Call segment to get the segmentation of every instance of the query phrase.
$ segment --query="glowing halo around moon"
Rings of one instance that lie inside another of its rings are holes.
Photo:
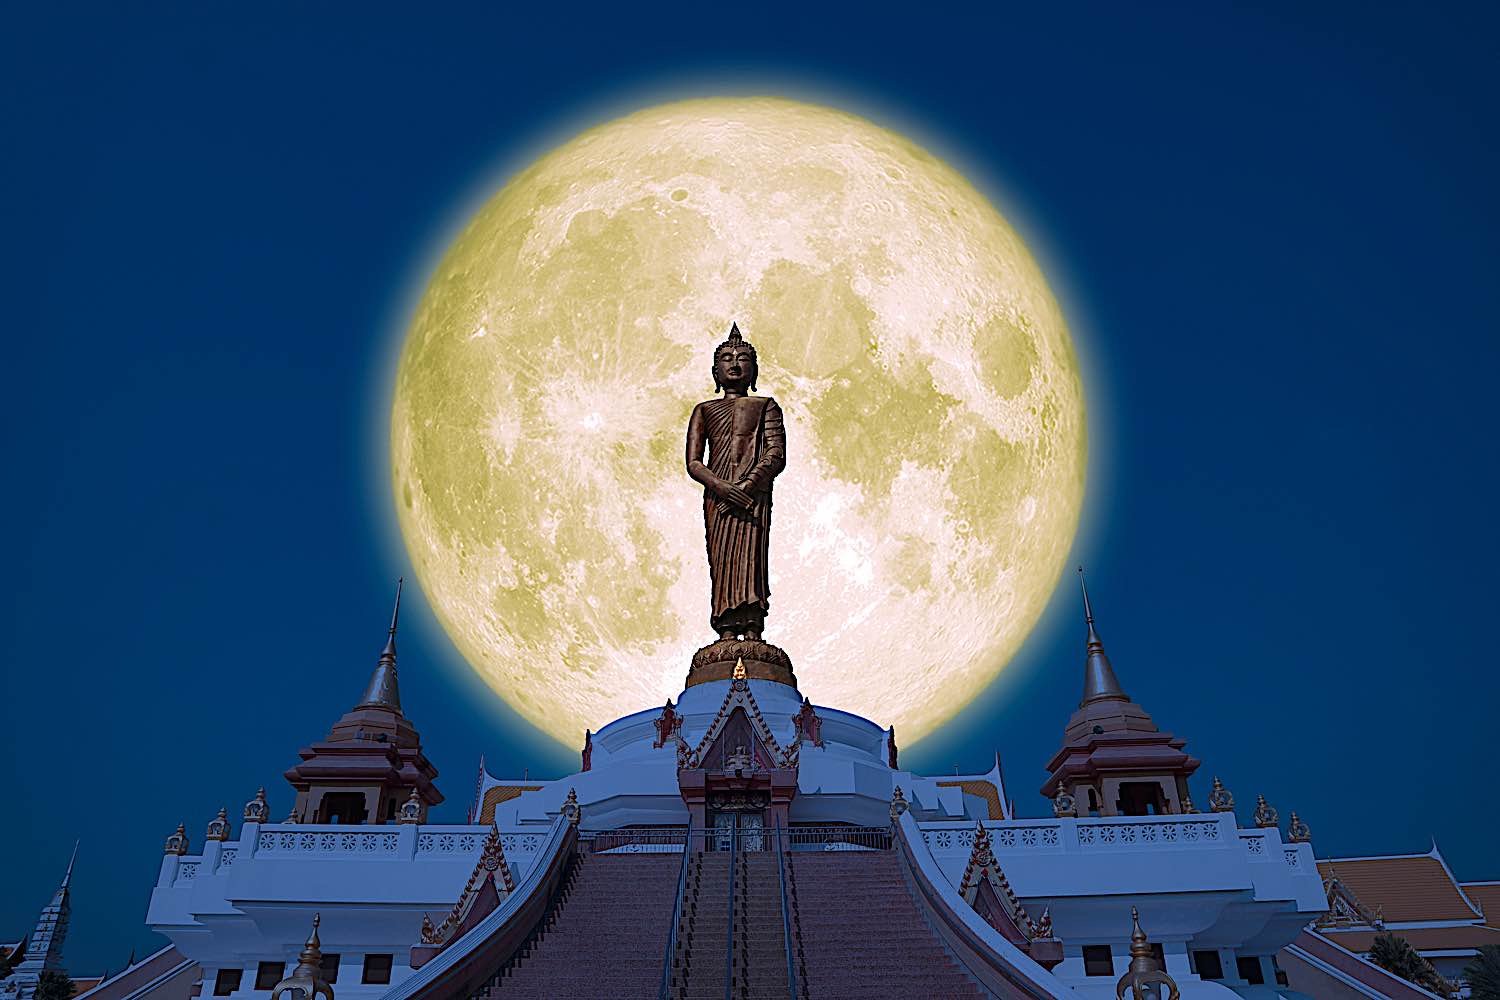
[[[398,363],[391,428],[393,484],[400,528],[416,571],[442,625],[480,676],[527,720],[568,745],[579,745],[584,729],[662,703],[681,689],[692,651],[711,640],[700,489],[683,472],[683,435],[692,405],[713,395],[711,352],[735,320],[761,354],[760,392],[775,395],[786,413],[789,465],[776,484],[767,639],[789,651],[805,695],[898,728],[903,744],[922,737],[961,708],[997,675],[1039,618],[1065,560],[1080,518],[1085,465],[1085,412],[1077,362],[1063,316],[1034,260],[1007,222],[959,173],[901,136],[838,110],[780,99],[713,98],[656,106],[586,131],[517,174],[479,210],[440,260],[415,313]]]

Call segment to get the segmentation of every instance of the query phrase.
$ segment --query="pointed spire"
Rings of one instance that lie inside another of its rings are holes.
[[[1078,566],[1083,599],[1087,629],[1086,667],[1084,693],[1080,706],[1098,701],[1109,700],[1129,701],[1128,697],[1121,687],[1095,627],[1093,614],[1084,576],[1083,566]]]
[[[62,881],[60,887],[59,891],[66,891],[70,885],[78,851],[79,845],[81,841],[76,839],[73,851]]]
[[[405,577],[399,579],[387,642],[381,654],[366,691],[358,707],[385,707],[400,713],[401,709],[397,676],[396,636],[398,624],[401,595]]]

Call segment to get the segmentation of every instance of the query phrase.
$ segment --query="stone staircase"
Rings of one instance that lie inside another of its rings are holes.
[[[803,981],[806,996],[818,1000],[893,1000],[916,997],[979,998],[986,994],[950,957],[923,918],[911,896],[894,850],[876,851],[795,852],[789,855],[796,881],[798,917],[806,972]]]
[[[782,1000],[789,997],[779,876],[774,852],[739,852],[734,859],[734,936],[732,978],[728,995],[737,1000]],[[690,860],[669,994],[676,1000],[723,1000],[725,989],[731,855],[727,851],[700,853]]]
[[[538,929],[509,963],[475,994],[479,998],[534,998],[540,1000],[567,998],[656,998],[681,863],[681,854],[597,854],[576,859]]]
[[[914,997],[981,998],[985,993],[952,960],[924,920],[912,898],[894,850],[871,851],[794,851],[786,855],[798,1000],[894,1000]],[[475,996],[479,998],[650,1000],[657,996],[682,857],[676,854],[598,854],[576,858],[540,925],[512,959]],[[780,877],[775,852],[697,851],[689,857],[668,988],[672,1000],[722,1000],[727,995],[737,1000],[785,1000],[789,995]],[[726,966],[731,877],[733,881],[733,965]]]

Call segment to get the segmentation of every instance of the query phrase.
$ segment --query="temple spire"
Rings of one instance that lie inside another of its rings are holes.
[[[1080,706],[1099,701],[1110,700],[1129,701],[1121,687],[1096,629],[1082,565],[1078,569],[1083,599],[1087,629],[1086,665],[1084,693]]]
[[[399,713],[401,708],[397,678],[396,636],[398,624],[401,595],[405,577],[399,578],[387,642],[381,654],[359,707],[373,706],[389,708]]]
[[[74,849],[58,891],[58,895],[62,895],[68,891],[75,864],[79,846],[81,841],[76,839]]]

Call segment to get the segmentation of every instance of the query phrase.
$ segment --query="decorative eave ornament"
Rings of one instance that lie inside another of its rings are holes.
[[[1311,841],[1311,831],[1307,824],[1300,818],[1296,812],[1292,811],[1290,815],[1288,830],[1288,840],[1293,843],[1305,843]]]
[[[503,850],[503,842],[497,826],[492,823],[479,859],[469,879],[454,905],[440,925],[434,926],[429,916],[424,915],[421,930],[421,942],[425,945],[444,945],[455,937],[482,896],[486,896],[485,887],[487,882],[493,885],[495,894],[485,906],[496,905],[514,891],[514,880]]]
[[[581,809],[577,797],[575,789],[570,788],[561,810],[562,815],[566,817],[569,823],[574,826],[578,826],[581,820]]]
[[[222,842],[228,840],[230,836],[230,822],[227,816],[227,807],[221,807],[216,817],[208,824],[205,835],[205,840]]]
[[[695,748],[685,756],[679,748],[679,769],[701,767],[706,756],[726,726],[736,708],[743,709],[750,722],[753,733],[773,762],[779,767],[796,767],[799,749],[795,747],[783,749],[775,737],[760,710],[747,680],[741,677],[732,681],[723,703]]]
[[[297,824],[300,822],[295,804],[283,822],[285,824]]]
[[[189,839],[186,833],[184,823],[179,823],[175,832],[166,839],[164,847],[164,853],[169,855],[184,856],[188,854],[189,848]]]
[[[1131,962],[1128,970],[1116,984],[1116,1000],[1124,1000],[1128,991],[1133,1000],[1161,1000],[1164,987],[1168,991],[1166,1000],[1179,1000],[1180,992],[1176,982],[1159,966],[1148,938],[1140,925],[1137,907],[1132,907],[1133,928],[1130,948]]]
[[[1020,903],[994,856],[989,833],[980,820],[976,827],[970,856],[959,887],[959,893],[969,905],[979,911],[980,883],[988,883],[1000,902],[1006,916],[1027,942],[1045,936]]]
[[[1234,812],[1234,797],[1222,783],[1218,776],[1214,776],[1209,800],[1211,811],[1215,813]]]
[[[1323,881],[1326,900],[1325,912],[1315,920],[1315,926],[1319,928],[1336,927],[1342,928],[1369,927],[1379,931],[1384,929],[1383,914],[1379,908],[1373,911],[1366,907],[1338,877],[1331,864]]]
[[[269,822],[269,806],[264,787],[260,787],[253,799],[246,803],[242,817],[244,822],[251,822],[264,824]]]
[[[908,810],[909,804],[904,795],[902,788],[898,785],[893,788],[892,797],[890,807],[890,817],[893,824],[899,821],[900,816]]]
[[[1194,804],[1190,794],[1184,794],[1181,805],[1181,812],[1184,814],[1197,814],[1198,810]]]
[[[1075,797],[1069,792],[1060,790],[1053,800],[1054,818],[1076,818],[1078,814]]]
[[[821,735],[821,722],[809,698],[805,697],[797,714],[792,717],[796,734],[796,742],[810,741],[815,747],[823,747],[823,741]]]
[[[398,810],[398,824],[412,825],[421,823],[423,818],[423,804],[416,787],[413,786],[410,795]]]
[[[321,963],[322,957],[318,932],[321,914],[314,914],[312,931],[299,956],[299,961],[292,974],[278,983],[273,990],[270,1000],[277,1000],[284,995],[290,1000],[314,1000],[319,996],[334,1000],[334,990],[321,976]]]
[[[1253,818],[1258,828],[1273,828],[1279,826],[1279,815],[1276,809],[1268,804],[1263,795],[1257,795],[1257,804]]]
[[[672,699],[668,698],[660,716],[652,722],[657,734],[653,744],[653,748],[660,748],[679,736],[683,721],[681,717],[677,715]]]

